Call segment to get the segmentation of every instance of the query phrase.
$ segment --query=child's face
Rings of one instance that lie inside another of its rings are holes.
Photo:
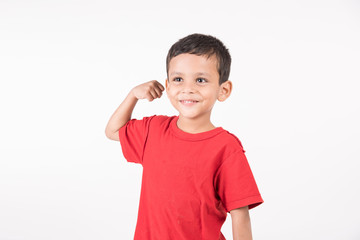
[[[219,85],[219,74],[217,70],[217,60],[215,56],[208,58],[205,56],[198,56],[194,54],[187,54],[181,54],[171,59],[169,64],[168,81],[166,81],[166,89],[167,95],[173,105],[179,112],[179,116],[191,119],[210,120],[211,111],[217,99],[221,101],[225,100],[223,94],[223,85],[230,84],[228,83]]]

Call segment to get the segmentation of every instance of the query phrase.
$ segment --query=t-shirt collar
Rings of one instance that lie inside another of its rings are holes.
[[[205,140],[206,139],[211,138],[219,134],[220,133],[226,131],[221,127],[217,127],[214,129],[207,131],[199,133],[189,133],[184,131],[179,128],[178,129],[177,122],[180,116],[174,116],[171,121],[170,126],[171,130],[174,134],[176,136],[184,140],[195,141]]]

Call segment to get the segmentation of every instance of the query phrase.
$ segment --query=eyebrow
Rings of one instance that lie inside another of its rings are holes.
[[[193,75],[200,76],[209,76],[209,74],[204,72],[198,72]],[[170,75],[170,76],[177,75],[184,75],[180,72],[172,72]]]

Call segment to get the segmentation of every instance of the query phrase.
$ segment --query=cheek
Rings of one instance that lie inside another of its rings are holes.
[[[217,99],[218,95],[219,97],[219,92],[214,92],[213,90],[209,90],[204,92],[203,93],[204,97],[205,96],[209,99]]]
[[[166,94],[167,92],[167,97],[172,101],[174,101],[176,96],[176,95],[173,89],[167,89]]]
[[[175,96],[178,91],[179,90],[175,87],[177,86],[168,86],[167,91],[168,94],[172,96]]]

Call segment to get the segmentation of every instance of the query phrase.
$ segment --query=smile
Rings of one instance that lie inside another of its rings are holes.
[[[192,105],[199,102],[200,101],[192,100],[180,100],[180,104],[181,103],[185,105]]]

